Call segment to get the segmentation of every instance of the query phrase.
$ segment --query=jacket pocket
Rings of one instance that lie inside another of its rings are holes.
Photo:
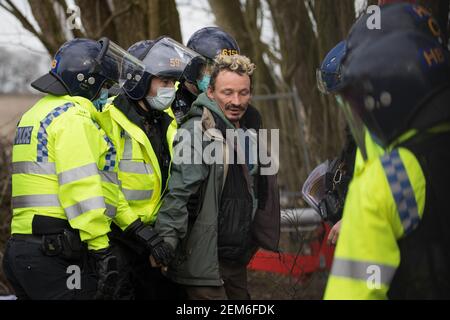
[[[184,247],[185,251],[182,255],[184,255],[185,259],[179,266],[180,276],[189,278],[204,279],[220,279],[217,252],[217,234],[215,225],[207,224],[203,224],[200,222],[196,222],[193,227],[192,231],[187,239]]]

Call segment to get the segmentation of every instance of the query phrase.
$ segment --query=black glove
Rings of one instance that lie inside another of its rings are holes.
[[[109,300],[113,299],[115,291],[117,286],[118,278],[118,272],[117,259],[115,255],[113,255],[110,247],[104,249],[95,251],[90,251],[90,255],[95,259],[96,271],[98,278],[97,291],[95,295],[95,300]]]
[[[160,243],[155,247],[154,247],[152,251],[152,255],[156,262],[164,266],[168,266],[171,261],[173,260],[174,256],[174,250],[170,244],[164,241]]]
[[[174,256],[174,251],[170,244],[166,243],[151,226],[145,226],[139,218],[129,226],[125,231],[126,234],[132,236],[148,248],[151,254],[157,263],[166,266],[170,263]]]

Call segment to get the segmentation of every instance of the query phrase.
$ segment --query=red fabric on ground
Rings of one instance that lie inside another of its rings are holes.
[[[310,273],[323,270],[330,270],[331,268],[334,252],[334,246],[328,246],[326,240],[331,228],[327,225],[325,225],[326,232],[321,243],[318,241],[310,244],[312,255],[305,255],[301,256],[293,253],[276,253],[260,250],[255,255],[249,264],[248,268],[251,270],[264,271],[298,277]]]

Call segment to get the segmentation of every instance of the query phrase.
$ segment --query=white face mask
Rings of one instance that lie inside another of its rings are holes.
[[[162,111],[170,107],[175,98],[176,91],[174,87],[162,87],[157,89],[157,95],[154,97],[150,96],[146,96],[145,98],[148,103],[151,107],[153,109]]]

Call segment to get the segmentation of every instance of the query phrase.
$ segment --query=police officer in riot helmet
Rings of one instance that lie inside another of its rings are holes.
[[[118,276],[117,260],[107,235],[110,229],[110,217],[114,215],[118,200],[118,184],[105,182],[100,177],[116,175],[115,149],[95,120],[95,115],[102,106],[110,86],[120,81],[120,67],[130,56],[127,52],[106,38],[96,41],[89,39],[75,38],[63,44],[55,55],[49,72],[32,83],[32,87],[47,94],[21,117],[13,147],[12,202],[13,215],[11,223],[11,235],[6,248],[3,263],[3,269],[18,299],[63,300],[112,299]]]
[[[166,140],[161,138],[173,119],[167,111],[170,107],[175,98],[176,91],[175,86],[176,81],[179,80],[185,67],[185,62],[180,60],[174,59],[165,61],[166,51],[172,51],[178,55],[176,45],[172,48],[168,45],[161,45],[169,39],[174,43],[173,39],[163,36],[153,40],[146,40],[137,42],[128,49],[128,52],[137,58],[143,61],[145,68],[144,72],[127,81],[123,88],[123,92],[114,100],[114,104],[120,108],[126,109],[131,107],[143,121],[142,125],[148,136],[152,146],[156,153],[162,169],[163,182],[167,180],[170,160],[169,153],[169,147]],[[189,63],[196,64],[201,64],[203,59],[192,51],[192,55],[188,57]],[[152,50],[156,44],[156,50]]]
[[[124,65],[125,82],[122,90],[106,108],[105,117],[110,122],[112,138],[120,148],[118,153],[119,167],[119,176],[126,204],[121,206],[112,226],[111,238],[123,258],[119,263],[119,269],[122,273],[117,290],[117,299],[156,299],[173,298],[169,292],[170,284],[161,274],[159,268],[151,268],[149,256],[156,266],[166,266],[171,259],[173,249],[163,241],[153,229],[153,223],[156,217],[161,199],[167,188],[171,158],[171,148],[177,125],[170,107],[175,97],[175,84],[189,63],[198,63],[204,59],[197,53],[168,37],[163,36],[155,40],[145,40],[135,43],[127,51],[142,62],[141,68],[128,69]]]
[[[364,170],[355,175],[346,199],[342,229],[324,299],[448,299],[450,292],[450,278],[448,198],[450,127],[450,110],[448,106],[450,99],[450,56],[443,44],[437,23],[428,10],[420,6],[407,4],[391,4],[381,7],[382,29],[372,33],[366,29],[367,14],[358,20],[350,31],[348,39],[348,51],[343,61],[343,80],[339,92],[344,98],[343,110],[358,147],[362,151],[367,148],[362,138],[368,130],[372,139],[386,151],[383,156],[370,159],[364,166]],[[372,272],[366,272],[368,262],[382,273],[380,285],[368,286]]]

